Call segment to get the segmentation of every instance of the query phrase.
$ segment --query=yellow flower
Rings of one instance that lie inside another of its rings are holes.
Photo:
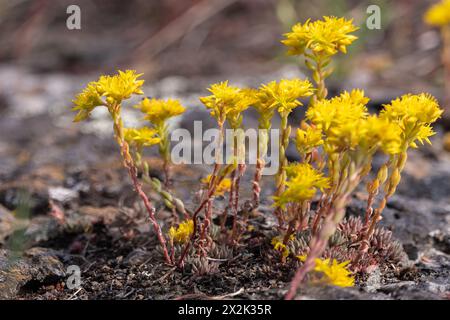
[[[258,93],[257,92],[258,101],[255,105],[256,110],[260,113],[269,113],[276,109],[277,109],[280,114],[284,113],[288,113],[298,106],[303,105],[298,99],[311,96],[313,93],[313,87],[310,81],[297,79],[283,79],[278,82],[273,81],[261,86]]]
[[[283,207],[288,203],[300,203],[307,200],[311,200],[314,196],[318,189],[323,190],[330,187],[329,179],[310,165],[305,163],[298,163],[296,164],[292,164],[286,167],[286,172],[289,179],[286,183],[286,190],[279,196],[274,198],[276,207]]]
[[[159,99],[152,99],[144,98],[140,103],[134,106],[135,108],[140,109],[141,112],[145,114],[144,119],[149,121],[156,126],[163,125],[166,120],[172,117],[177,116],[185,112],[185,107],[182,106],[179,100],[175,99],[169,99],[165,100]]]
[[[97,81],[90,82],[82,92],[77,95],[73,102],[75,106],[72,110],[78,112],[74,119],[75,123],[87,119],[94,108],[98,106],[112,106],[120,104],[122,100],[130,98],[132,94],[143,94],[141,88],[145,80],[137,80],[143,74],[136,74],[136,72],[132,70],[127,70],[126,72],[118,71],[118,74],[111,76],[102,75]],[[105,101],[101,100],[105,97]]]
[[[364,91],[355,89],[350,92],[345,92],[338,96],[331,99],[325,99],[317,101],[316,103],[307,110],[306,118],[326,133],[328,132],[330,128],[344,123],[354,122],[362,118],[366,117],[368,113],[366,105],[370,99],[364,96]]]
[[[285,258],[289,256],[290,252],[286,245],[283,242],[281,237],[279,236],[272,238],[271,243],[274,249],[275,250],[281,252],[283,258]],[[290,240],[294,239],[293,238],[292,236]]]
[[[240,114],[250,106],[254,101],[250,91],[233,86],[228,86],[228,81],[224,81],[216,84],[211,85],[208,89],[212,94],[208,96],[202,97],[199,100],[204,104],[206,108],[211,110],[211,115],[221,122],[225,121],[227,117],[232,120],[236,121]]]
[[[161,139],[157,135],[157,131],[154,129],[146,127],[135,129],[137,128],[124,128],[124,138],[127,142],[131,144],[135,144],[138,146],[144,146],[148,147],[157,144],[159,144]]]
[[[389,120],[373,115],[366,118],[345,122],[331,128],[327,140],[327,144],[328,150],[340,151],[349,150],[354,150],[358,148],[367,153],[374,153],[379,148],[387,154],[396,154],[401,152],[401,130],[398,124],[389,121]]]
[[[304,154],[309,153],[315,148],[323,144],[324,142],[322,138],[322,133],[321,129],[314,126],[310,126],[303,122],[302,121],[302,126],[306,130],[301,129],[297,129],[296,138],[296,147],[300,154]]]
[[[78,111],[78,112],[74,119],[74,122],[82,121],[88,118],[90,114],[94,109],[96,107],[104,104],[100,96],[97,91],[96,86],[96,82],[90,82],[82,92],[78,94],[74,100],[72,100],[75,106],[71,111]]]
[[[106,97],[106,101],[111,104],[115,103],[118,104],[123,100],[130,98],[132,94],[143,95],[141,88],[144,83],[144,80],[138,80],[143,74],[136,74],[136,71],[132,70],[127,70],[124,72],[119,70],[117,74],[112,76],[106,75],[101,76],[97,82],[97,92],[102,96]]]
[[[420,123],[427,123],[429,124],[435,122],[440,117],[443,112],[439,107],[438,100],[429,94],[422,93],[417,95],[408,94],[394,100],[390,104],[382,106],[384,107],[381,113],[386,117],[395,121],[407,120],[410,121],[416,121]]]
[[[442,0],[442,1],[430,7],[426,13],[425,14],[424,19],[427,24],[434,26],[439,26],[437,27],[444,26],[450,24],[450,0]]]
[[[218,184],[220,185],[217,185],[214,195],[219,196],[226,194],[224,193],[227,192],[228,192],[231,186],[231,180],[227,178],[225,178]],[[211,180],[212,176],[213,175],[208,175],[207,177],[202,179],[201,182],[206,185],[208,186]]]
[[[310,52],[315,55],[326,56],[330,56],[334,55],[340,51],[346,54],[347,50],[346,47],[358,38],[350,33],[360,29],[353,25],[353,20],[347,20],[343,18],[330,17],[326,16],[323,19],[312,22],[308,20],[303,24],[299,23],[294,25],[291,32],[285,34],[285,39],[281,42],[289,48],[288,54],[293,55],[301,55]]]
[[[347,261],[340,263],[335,259],[331,262],[329,258],[327,259],[315,259],[315,264],[314,271],[320,273],[324,276],[323,281],[328,284],[341,287],[350,287],[354,286],[355,280],[351,273],[346,267],[351,261]],[[296,256],[301,261],[306,261],[306,256]]]
[[[190,238],[194,231],[194,224],[193,220],[187,220],[181,223],[180,223],[178,227],[176,228],[172,226],[169,230],[168,234],[170,239],[171,239],[175,242],[182,243],[186,243]]]
[[[333,259],[332,263],[330,263],[330,259],[321,260],[320,258],[315,260],[316,265],[314,271],[323,273],[326,277],[326,281],[331,284],[336,286],[343,287],[350,287],[354,286],[354,277],[351,276],[351,272],[345,268],[351,261],[346,261],[339,264],[336,259]]]
[[[441,115],[443,112],[435,98],[428,94],[423,93],[418,95],[414,95],[408,94],[394,100],[389,104],[384,106],[383,110],[381,112],[381,117],[387,119],[392,122],[398,123],[402,132],[401,138],[405,147],[410,146],[417,147],[416,140],[422,143],[425,141],[430,144],[429,137],[435,134],[430,125],[436,121]]]

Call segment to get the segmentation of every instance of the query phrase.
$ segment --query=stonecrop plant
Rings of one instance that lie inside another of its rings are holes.
[[[315,86],[307,79],[283,79],[263,84],[258,88],[241,88],[230,85],[227,81],[211,85],[208,96],[201,97],[200,101],[215,120],[220,133],[217,140],[216,161],[210,175],[204,178],[197,206],[189,212],[169,188],[171,163],[168,125],[168,119],[182,114],[186,110],[178,100],[164,100],[145,98],[135,107],[143,113],[148,125],[138,128],[124,128],[120,110],[132,95],[143,95],[141,75],[129,70],[112,76],[101,76],[97,81],[89,83],[74,101],[77,121],[86,120],[96,107],[106,107],[111,116],[115,139],[119,145],[123,161],[136,191],[145,205],[165,259],[168,264],[183,268],[191,262],[192,269],[202,273],[211,271],[207,257],[227,257],[245,241],[243,235],[252,233],[253,227],[249,225],[249,214],[264,214],[258,211],[262,202],[271,203],[277,223],[274,227],[275,236],[266,239],[271,257],[278,257],[281,263],[293,263],[298,266],[285,299],[293,299],[300,283],[308,276],[309,282],[345,287],[354,285],[356,273],[365,273],[375,266],[383,264],[394,265],[400,261],[401,245],[392,238],[392,234],[378,225],[389,199],[395,193],[407,160],[408,149],[431,143],[429,139],[434,133],[431,125],[443,114],[436,99],[427,93],[404,95],[383,106],[380,114],[370,114],[367,105],[369,101],[363,90],[355,89],[329,98],[325,80],[332,74],[332,58],[339,53],[345,54],[348,48],[357,38],[353,33],[358,29],[351,20],[325,16],[322,20],[296,24],[281,42],[288,47],[288,54],[303,57],[307,68],[311,70]],[[245,163],[246,150],[242,142],[243,112],[253,107],[259,115],[255,171],[252,182],[252,198],[242,202],[239,191],[242,178],[248,169]],[[279,167],[274,179],[273,195],[271,199],[260,199],[262,174],[264,169],[273,117],[276,112],[280,116]],[[164,233],[155,217],[155,209],[142,188],[142,183],[146,183],[158,193],[166,207],[173,210],[173,225]],[[149,165],[143,157],[143,149],[157,145],[163,161],[164,184],[149,174]],[[367,193],[367,206],[361,217],[346,217],[346,208],[355,192],[364,182]],[[221,153],[226,124],[234,130],[232,158],[224,164]],[[306,106],[305,117],[293,131],[287,121],[293,110]],[[289,163],[285,152],[292,141],[300,156],[298,162]],[[227,197],[229,202],[224,211],[214,207],[216,197]],[[373,159],[378,154],[386,160],[378,169],[373,166]],[[233,222],[228,224],[229,211]]]
[[[165,196],[166,204],[173,208],[176,206],[185,214],[187,214],[181,201],[175,198],[161,188],[161,183],[156,178],[150,179],[149,174],[148,164],[142,161],[141,153],[143,148],[157,144],[161,145],[167,139],[165,131],[161,130],[155,125],[155,129],[146,127],[140,128],[125,128],[123,122],[121,113],[123,102],[135,95],[142,95],[144,91],[140,90],[145,80],[138,79],[143,75],[132,70],[120,71],[116,74],[111,76],[102,76],[96,81],[90,82],[82,92],[77,95],[73,102],[74,105],[73,110],[78,112],[74,120],[76,122],[87,120],[94,109],[98,107],[106,107],[111,117],[114,131],[114,137],[120,149],[124,167],[127,169],[133,185],[137,193],[143,202],[161,246],[166,263],[173,262],[168,252],[166,239],[162,232],[160,225],[155,216],[155,208],[145,193],[142,188],[142,184],[138,179],[138,166],[143,163],[145,175],[148,179],[156,188],[158,192]],[[151,114],[161,113],[159,118],[164,120],[158,124],[163,125],[166,118],[165,110],[160,109]]]

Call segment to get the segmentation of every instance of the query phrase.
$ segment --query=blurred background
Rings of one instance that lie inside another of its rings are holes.
[[[189,78],[201,76],[217,76],[222,78],[231,76],[244,77],[267,74],[288,66],[295,68],[296,59],[286,57],[284,48],[280,43],[281,35],[289,30],[294,23],[329,15],[343,16],[354,19],[361,28],[357,33],[360,39],[351,46],[349,54],[343,58],[335,75],[331,80],[342,85],[348,82],[376,90],[384,88],[401,91],[406,89],[435,90],[442,84],[439,55],[440,38],[438,31],[425,26],[422,20],[423,13],[434,0],[369,0],[317,0],[313,1],[297,0],[132,0],[128,1],[104,0],[51,1],[47,0],[2,0],[0,4],[0,60],[2,70],[8,67],[24,68],[31,72],[44,74],[53,73],[82,75],[113,71],[119,68],[133,68],[145,73],[148,80],[177,76]],[[368,16],[366,10],[370,4],[379,5],[382,14],[380,30],[368,30],[365,23]],[[67,30],[66,23],[68,16],[66,9],[70,4],[77,4],[81,10],[81,30]]]

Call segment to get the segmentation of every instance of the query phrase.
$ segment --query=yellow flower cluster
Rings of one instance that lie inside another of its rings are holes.
[[[366,105],[369,100],[364,94],[363,90],[354,90],[351,92],[345,92],[339,96],[331,99],[324,99],[319,101],[309,108],[306,115],[309,120],[316,126],[324,131],[326,135],[325,144],[325,148],[328,153],[332,153],[359,148],[368,154],[380,149],[387,154],[395,154],[401,152],[401,131],[399,125],[395,122],[385,117],[369,116]]]
[[[443,111],[439,107],[437,100],[432,96],[425,93],[417,95],[408,94],[394,100],[389,104],[384,106],[382,113],[388,118],[396,121],[403,120],[417,122],[422,124],[435,122],[441,115]]]
[[[255,104],[256,110],[260,113],[269,113],[276,109],[277,109],[280,114],[284,113],[288,113],[298,106],[302,105],[298,99],[311,96],[313,93],[313,87],[310,81],[297,79],[283,79],[278,82],[273,81],[260,87],[256,95],[258,100]]]
[[[153,99],[145,98],[139,103],[134,107],[138,109],[145,114],[144,119],[149,121],[156,126],[163,125],[166,120],[172,117],[177,116],[185,112],[185,107],[181,104],[179,100],[175,99],[169,99],[165,100],[159,99]]]
[[[442,0],[442,1],[432,6],[425,14],[424,19],[427,24],[440,27],[443,26],[450,24],[450,0]]]
[[[367,152],[367,156],[375,151],[379,147],[387,154],[396,154],[401,152],[401,131],[398,125],[380,117],[375,115],[359,119],[352,122],[343,123],[331,129],[327,141],[328,152],[333,152],[359,149]]]
[[[178,243],[186,243],[190,238],[194,231],[194,224],[193,220],[187,220],[181,223],[180,223],[178,227],[176,228],[172,226],[169,230],[168,235],[171,240]]]
[[[314,271],[322,274],[325,277],[321,280],[325,282],[325,283],[340,287],[350,287],[354,286],[355,280],[350,271],[346,267],[351,261],[347,261],[340,263],[334,258],[331,263],[329,258],[327,259],[315,259],[315,264]],[[296,256],[301,261],[306,261],[306,256]]]
[[[145,146],[146,147],[154,145],[160,143],[161,138],[157,136],[157,131],[154,129],[146,127],[140,128],[123,128],[124,135],[124,139],[130,144],[139,147]]]
[[[227,192],[228,192],[231,186],[231,181],[229,178],[225,178],[221,180],[221,181],[216,187],[216,189],[214,195],[219,196],[224,195],[226,191]],[[202,179],[201,182],[206,185],[208,186],[211,180],[212,176],[213,175],[208,175],[208,176]]]
[[[322,130],[317,127],[308,125],[304,122],[302,122],[303,129],[297,129],[296,136],[296,147],[300,154],[306,154],[311,152],[315,148],[323,144],[324,142],[322,138]]]
[[[143,94],[141,88],[145,80],[138,80],[143,74],[138,74],[133,70],[120,71],[119,69],[118,74],[110,76],[103,75],[96,81],[90,82],[82,92],[72,101],[75,106],[72,110],[78,111],[78,113],[73,121],[78,122],[87,119],[94,108],[98,106],[115,106],[121,103],[121,101],[129,98],[134,94],[139,95]]]
[[[289,179],[286,183],[287,189],[279,196],[274,198],[276,207],[283,207],[288,203],[300,203],[304,201],[311,200],[314,196],[318,188],[322,191],[330,187],[329,179],[310,165],[306,163],[295,163],[297,164],[292,164],[286,167],[286,172]]]
[[[342,124],[354,122],[368,115],[368,113],[366,105],[370,99],[364,96],[364,91],[356,89],[350,92],[345,92],[338,96],[331,99],[325,99],[318,101],[307,110],[306,117],[315,125],[327,134],[330,128],[338,126]]]
[[[206,108],[211,110],[211,115],[220,122],[224,122],[227,118],[233,127],[237,126],[239,123],[241,113],[247,109],[251,105],[256,101],[253,93],[251,90],[243,89],[233,86],[228,86],[228,81],[224,81],[216,84],[211,85],[208,89],[211,93],[211,95],[199,98],[200,100],[206,107]]]
[[[409,146],[417,148],[416,141],[417,140],[423,144],[424,141],[430,143],[429,137],[435,134],[430,125],[433,123],[440,117],[443,112],[435,98],[428,94],[423,93],[418,95],[412,95],[408,94],[394,100],[389,104],[384,106],[380,116],[399,125],[402,131],[401,138],[405,148]]]
[[[138,78],[142,76],[142,74],[138,74],[133,70],[128,70],[124,72],[119,70],[117,75],[110,76],[106,75],[101,76],[97,82],[97,92],[102,96],[106,97],[106,101],[111,104],[114,103],[118,104],[123,100],[130,98],[133,94],[140,95],[144,94],[141,88],[144,83],[144,80],[138,80]]]
[[[347,53],[347,46],[357,39],[357,36],[349,34],[359,29],[353,25],[353,20],[347,20],[343,18],[330,17],[326,16],[323,19],[312,22],[309,20],[303,24],[299,23],[294,25],[291,32],[285,34],[285,39],[281,42],[289,48],[288,54],[293,55],[301,55],[310,52],[317,56],[332,56],[339,52]]]

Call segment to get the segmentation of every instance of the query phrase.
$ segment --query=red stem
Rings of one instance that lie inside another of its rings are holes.
[[[259,206],[260,200],[260,194],[261,190],[260,183],[264,166],[264,160],[262,159],[258,159],[256,164],[256,168],[253,183],[253,207],[256,208]]]

